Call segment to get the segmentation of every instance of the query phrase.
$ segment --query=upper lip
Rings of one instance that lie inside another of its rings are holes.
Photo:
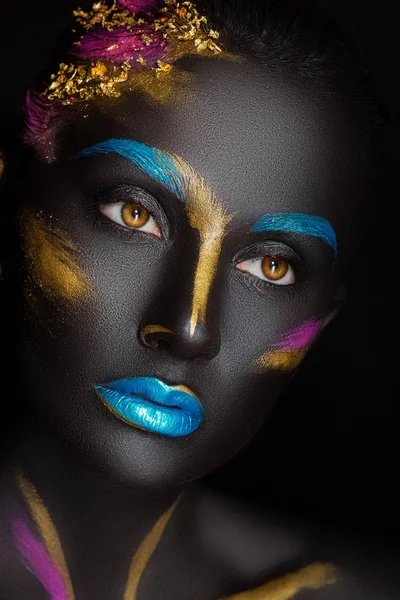
[[[158,404],[171,407],[176,407],[186,412],[200,416],[202,413],[202,408],[197,396],[185,386],[178,386],[168,385],[157,378],[143,377],[134,377],[132,378],[124,378],[99,386],[108,388],[112,390],[126,394],[138,395],[143,397]],[[184,387],[184,390],[178,389]]]

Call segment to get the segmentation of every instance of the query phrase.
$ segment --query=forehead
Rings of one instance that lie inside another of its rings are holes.
[[[121,102],[107,110],[95,109],[84,122],[79,122],[67,145],[70,154],[110,138],[132,139],[180,156],[201,174],[230,211],[244,215],[250,222],[269,212],[302,212],[327,217],[334,227],[338,227],[345,211],[350,204],[354,188],[348,159],[352,142],[349,124],[345,116],[339,109],[328,105],[311,88],[301,87],[287,78],[247,61],[225,61],[213,59],[190,58],[179,62],[179,67],[192,73],[191,83],[184,94],[166,104],[156,103],[139,94],[126,94]]]

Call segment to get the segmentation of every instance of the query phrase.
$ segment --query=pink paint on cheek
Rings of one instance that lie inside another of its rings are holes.
[[[274,345],[275,348],[279,348],[279,350],[295,350],[303,348],[309,345],[314,339],[321,327],[322,323],[322,319],[310,318],[303,323],[298,327],[284,334],[280,342]]]

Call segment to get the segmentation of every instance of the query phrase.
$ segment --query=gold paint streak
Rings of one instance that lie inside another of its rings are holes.
[[[0,179],[1,179],[5,169],[5,163],[3,158],[0,153]]]
[[[226,232],[226,228],[233,215],[228,215],[225,209],[216,199],[212,190],[198,174],[181,158],[173,155],[174,163],[183,176],[186,188],[182,191],[187,199],[186,208],[188,215],[190,226],[198,230],[200,235],[200,245],[199,256],[194,279],[191,316],[190,323],[190,336],[193,337],[198,320],[205,322],[209,294],[213,283],[224,237]]]
[[[117,412],[97,390],[95,390],[95,392],[102,402],[107,409],[115,416],[120,420],[133,427],[140,429],[144,431],[149,431],[137,423],[136,423],[127,419]]]
[[[137,596],[137,590],[143,573],[155,550],[168,523],[179,502],[181,495],[173,504],[159,519],[141,543],[138,549],[132,559],[129,570],[127,583],[124,595],[124,600],[136,600]]]
[[[308,347],[304,347],[296,350],[268,350],[256,359],[256,366],[257,370],[272,369],[270,370],[289,371],[294,370],[301,362],[307,354]]]
[[[52,521],[48,511],[35,487],[26,477],[21,469],[17,469],[16,474],[17,483],[23,496],[29,507],[31,515],[40,533],[48,553],[55,564],[63,579],[69,600],[74,600],[75,596],[66,561],[60,540],[56,529]]]
[[[159,332],[170,333],[168,334],[173,334],[175,333],[171,330],[163,326],[159,325],[147,325],[141,330],[140,334],[140,338],[142,342],[146,345],[147,345],[146,341],[146,337],[151,334]]]
[[[169,386],[176,390],[184,392],[194,397],[198,400],[198,398],[191,389],[186,386],[182,384],[179,385]]]
[[[75,261],[73,255],[77,253],[77,248],[62,232],[52,226],[46,226],[43,220],[30,213],[26,213],[21,216],[20,223],[22,232],[25,258],[30,278],[34,285],[40,288],[47,297],[53,300],[63,300],[73,302],[90,298],[91,294],[91,287],[87,276]]]
[[[285,575],[262,586],[255,589],[232,595],[220,600],[290,600],[300,591],[306,589],[319,589],[336,582],[336,571],[334,566],[329,563],[315,563],[298,571],[298,572]]]
[[[189,98],[190,84],[194,78],[192,73],[177,70],[176,68],[168,72],[159,71],[155,77],[154,71],[149,71],[137,72],[130,80],[127,90],[141,92],[148,95],[155,103],[166,104],[182,100],[187,97]]]

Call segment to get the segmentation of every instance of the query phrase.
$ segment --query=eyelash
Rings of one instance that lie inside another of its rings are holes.
[[[134,187],[128,185],[107,190],[96,199],[96,212],[100,211],[106,218],[131,236],[133,232],[165,240],[168,236],[168,220],[160,204],[153,196],[143,189]],[[266,242],[259,242],[239,252],[233,260],[233,265],[245,280],[254,284],[258,289],[262,290],[266,287],[278,288],[283,287],[288,288],[297,283],[299,267],[302,263],[301,259],[293,249],[279,242],[270,240]],[[257,261],[261,261],[267,256],[284,262],[288,265],[289,283],[278,283],[287,277],[286,274],[281,278],[275,281],[267,278],[263,278],[239,266],[246,262],[250,263],[250,267],[256,268]],[[148,226],[148,221],[141,227],[132,227],[123,223],[122,214],[123,208],[130,204],[140,205],[148,214],[150,222],[150,231],[142,228]]]
[[[117,227],[121,234],[126,235],[139,234],[146,237],[155,237],[159,239],[168,239],[170,233],[168,220],[161,205],[154,197],[154,196],[142,188],[136,187],[129,185],[123,185],[116,188],[107,189],[99,193],[98,190],[93,199],[93,203],[90,212],[93,212],[100,221],[98,222],[106,223],[113,227]],[[130,205],[138,205],[138,208],[144,209],[148,215],[150,223],[150,230],[143,228],[148,227],[148,221],[139,227],[129,226],[123,218],[123,209]]]

